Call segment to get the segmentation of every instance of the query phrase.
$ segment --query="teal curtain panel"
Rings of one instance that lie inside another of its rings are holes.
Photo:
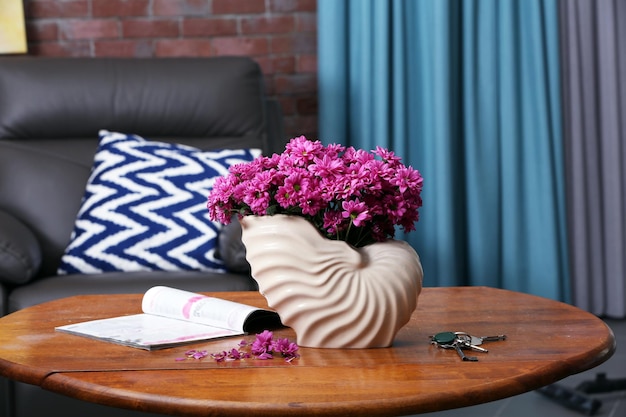
[[[626,182],[624,160],[624,85],[620,85],[626,66],[623,53],[624,4],[618,1],[554,0],[318,0],[318,68],[320,139],[370,149],[378,145],[391,148],[407,163],[420,170],[424,178],[424,204],[416,231],[403,236],[420,253],[424,267],[424,283],[428,286],[483,285],[515,290],[573,303],[601,315],[624,316]]]
[[[626,2],[615,0],[388,0],[318,0],[318,42],[320,109],[320,140],[370,149],[378,145],[390,148],[424,175],[424,204],[416,232],[403,236],[422,256],[426,286],[483,285],[512,289],[572,303],[599,316],[626,318],[626,163],[626,26]]]

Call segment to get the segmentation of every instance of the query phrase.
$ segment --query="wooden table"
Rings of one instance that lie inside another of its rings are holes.
[[[346,350],[300,348],[301,357],[290,364],[280,359],[235,361],[218,363],[210,359],[175,361],[190,348],[216,352],[235,347],[241,338],[226,339],[149,352],[53,331],[55,326],[81,321],[140,312],[141,295],[118,295],[78,296],[50,302],[22,310],[0,319],[0,374],[15,380],[37,385],[45,389],[84,400],[111,406],[183,416],[238,416],[405,415],[474,405],[530,391],[576,373],[592,368],[608,359],[615,350],[615,340],[611,330],[598,318],[570,305],[530,295],[485,287],[424,288],[412,320],[398,333],[393,348]],[[471,353],[480,358],[478,362],[462,362],[456,352],[431,345],[429,336],[442,331],[464,331],[478,335],[507,334],[508,340],[488,343],[489,354]],[[216,293],[210,295],[258,306],[266,306],[264,299],[256,292]],[[290,328],[274,332],[282,337],[296,338]],[[254,340],[253,334],[245,339]]]

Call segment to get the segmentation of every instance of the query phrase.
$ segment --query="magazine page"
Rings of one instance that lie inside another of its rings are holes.
[[[142,309],[145,313],[200,323],[205,325],[234,330],[240,332],[244,332],[246,321],[252,313],[261,309],[243,304],[164,286],[157,286],[149,289],[145,294],[142,301]]]
[[[158,286],[150,289],[145,293],[142,302],[143,314],[128,315],[65,325],[56,327],[57,331],[73,334],[144,349],[158,349],[195,341],[206,340],[238,335],[257,330],[282,326],[277,313],[239,303],[163,286]]]
[[[238,335],[244,332],[208,326],[201,324],[147,314],[135,314],[91,321],[56,327],[57,331],[78,335],[124,345],[148,350],[165,348],[186,343]]]

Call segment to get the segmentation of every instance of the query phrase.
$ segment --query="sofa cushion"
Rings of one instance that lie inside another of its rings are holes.
[[[32,231],[17,219],[7,213],[0,211],[0,282],[19,284],[27,283],[38,271],[41,263],[41,249],[37,240]]]
[[[232,56],[201,58],[103,58],[83,57],[75,58],[28,56],[0,57],[0,137],[14,140],[84,138],[92,137],[102,127],[117,131],[135,133],[158,140],[163,137],[182,138],[203,138],[204,148],[216,149],[223,146],[215,141],[229,144],[246,142],[246,147],[265,147],[266,143],[263,75],[259,64],[248,57]]]
[[[238,220],[237,216],[233,216],[232,222],[224,226],[218,237],[217,255],[223,262],[226,268],[232,272],[237,272],[250,275],[251,267],[246,258],[246,248],[241,239],[242,235],[241,225]]]
[[[204,151],[188,146],[147,140],[139,136],[101,130],[100,143],[95,156],[93,169],[88,181],[84,198],[76,220],[71,240],[61,260],[58,274],[146,271],[178,271],[182,270],[223,271],[224,265],[215,255],[218,234],[221,228],[220,224],[209,220],[206,205],[208,195],[216,178],[227,173],[230,165],[250,161],[260,154],[260,150],[251,149]]]

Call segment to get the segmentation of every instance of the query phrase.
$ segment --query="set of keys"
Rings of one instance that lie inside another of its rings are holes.
[[[477,356],[467,356],[464,352],[464,350],[471,350],[487,354],[488,350],[480,346],[485,342],[506,340],[506,335],[486,336],[481,337],[473,336],[465,332],[442,332],[434,335],[435,336],[430,336],[432,344],[445,349],[455,349],[458,354],[463,361],[478,361]]]

